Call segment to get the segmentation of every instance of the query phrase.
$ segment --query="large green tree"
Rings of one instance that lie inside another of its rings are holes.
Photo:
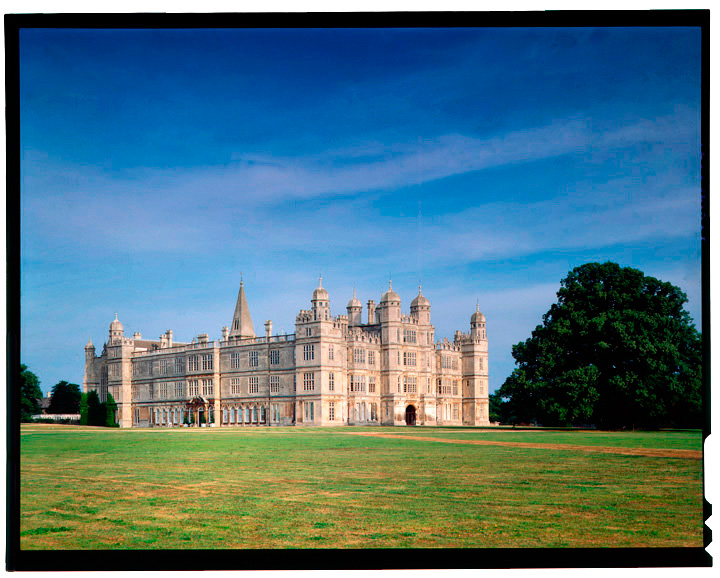
[[[39,401],[43,398],[43,394],[39,386],[40,382],[36,375],[28,369],[27,365],[21,364],[20,369],[21,403],[21,421],[31,421],[33,415],[40,413]]]
[[[701,338],[684,306],[687,296],[677,287],[644,274],[636,269],[608,262],[586,264],[572,270],[562,282],[557,294],[558,300],[543,317],[543,324],[536,327],[529,339],[512,347],[517,367],[498,391],[504,401],[501,412],[505,420],[516,422],[535,420],[546,425],[566,425],[576,423],[594,423],[603,428],[676,426],[681,427],[700,427],[702,418],[701,371]]]
[[[52,389],[52,395],[47,413],[56,414],[72,414],[79,413],[79,408],[81,397],[80,385],[69,383],[63,380],[57,383]]]

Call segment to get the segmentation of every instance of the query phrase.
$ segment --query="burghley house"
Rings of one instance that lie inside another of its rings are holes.
[[[430,301],[420,291],[411,303],[409,315],[401,313],[401,298],[389,287],[377,304],[369,299],[364,324],[362,303],[353,295],[347,306],[347,315],[331,316],[329,295],[321,280],[312,295],[311,308],[297,313],[294,334],[272,335],[272,321],[265,322],[265,336],[255,335],[242,281],[240,286],[231,326],[222,328],[222,339],[211,341],[207,334],[200,334],[190,343],[175,343],[170,329],[156,341],[143,339],[139,332],[127,338],[116,314],[100,357],[90,341],[85,347],[84,392],[96,391],[103,402],[110,393],[118,405],[117,419],[121,427],[238,426],[441,425],[488,425],[488,347],[485,316],[476,308],[470,319],[470,333],[456,332],[453,340],[436,341],[430,314]]]

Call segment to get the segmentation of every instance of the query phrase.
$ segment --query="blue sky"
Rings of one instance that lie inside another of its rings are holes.
[[[499,387],[514,367],[510,346],[527,338],[554,300],[560,281],[570,269],[589,261],[614,260],[680,286],[689,296],[687,308],[700,328],[700,30],[691,28],[296,30],[21,30],[22,359],[39,377],[44,391],[62,379],[83,383],[83,347],[90,336],[100,351],[115,311],[129,334],[136,330],[153,339],[169,328],[181,342],[205,332],[216,338],[230,322],[242,270],[256,334],[270,318],[276,331],[293,332],[296,311],[307,307],[321,271],[333,314],[342,314],[355,286],[360,301],[379,300],[390,276],[407,312],[421,278],[438,336],[451,338],[456,328],[466,331],[477,300],[489,320],[491,391]]]

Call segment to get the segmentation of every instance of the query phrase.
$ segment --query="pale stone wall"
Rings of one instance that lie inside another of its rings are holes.
[[[456,332],[454,340],[435,341],[428,300],[420,293],[412,303],[410,315],[402,314],[400,297],[390,289],[377,304],[370,300],[369,323],[362,324],[362,307],[355,298],[348,304],[348,315],[331,316],[328,293],[320,286],[313,295],[311,309],[298,312],[294,335],[271,335],[272,321],[266,321],[266,336],[255,338],[242,285],[236,303],[233,333],[223,328],[223,338],[212,342],[205,333],[188,343],[173,342],[170,330],[157,341],[145,340],[138,333],[127,339],[117,318],[111,323],[108,339],[99,357],[91,343],[85,346],[85,371],[83,391],[97,390],[103,402],[109,391],[117,402],[120,427],[179,426],[185,418],[213,415],[215,427],[245,425],[270,426],[405,425],[409,419],[417,425],[488,425],[488,346],[484,316],[478,311],[472,316],[470,333]]]

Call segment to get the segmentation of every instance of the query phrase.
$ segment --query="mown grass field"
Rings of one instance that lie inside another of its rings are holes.
[[[506,547],[702,547],[702,441],[700,432],[667,432],[517,431],[462,428],[300,428],[125,430],[30,424],[21,429],[21,549],[323,548]],[[628,454],[668,449],[676,452],[675,457]],[[472,441],[511,443],[507,445],[480,445]]]

